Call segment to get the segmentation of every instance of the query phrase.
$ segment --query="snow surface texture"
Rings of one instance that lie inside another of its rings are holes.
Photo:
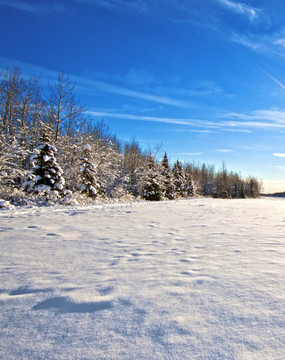
[[[285,199],[268,199],[254,200],[227,200],[199,199],[163,202],[104,205],[89,207],[20,209],[0,210],[1,277],[0,302],[0,359],[152,359],[232,359],[285,359]]]

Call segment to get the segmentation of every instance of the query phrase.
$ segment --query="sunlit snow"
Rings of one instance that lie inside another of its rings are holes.
[[[0,209],[0,259],[1,263],[0,290],[0,359],[123,359],[179,360],[188,359],[246,359],[253,360],[285,359],[285,199],[268,199],[242,200],[198,199],[165,202],[100,205],[85,207],[24,208]]]

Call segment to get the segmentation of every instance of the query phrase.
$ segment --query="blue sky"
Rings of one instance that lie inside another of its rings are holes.
[[[144,149],[153,148],[162,143],[172,161],[177,160],[214,164],[218,170],[224,160],[229,170],[240,172],[245,176],[252,175],[263,179],[266,191],[285,191],[285,2],[278,0],[179,0],[0,0],[0,66],[19,65],[25,74],[40,74],[43,82],[55,79],[58,69],[66,72],[77,85],[75,91],[96,119],[104,118],[113,133],[123,140],[136,138]]]

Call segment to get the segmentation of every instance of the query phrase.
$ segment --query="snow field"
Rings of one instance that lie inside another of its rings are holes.
[[[86,207],[66,207],[1,210],[0,217],[0,307],[0,359],[124,359],[240,359],[245,360],[284,359],[285,349],[285,199],[269,199],[239,200],[199,199],[150,203],[140,203]]]

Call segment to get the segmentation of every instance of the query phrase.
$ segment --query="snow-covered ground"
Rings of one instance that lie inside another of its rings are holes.
[[[163,359],[244,359],[255,360],[285,359],[285,199],[268,198],[253,200],[228,200],[198,199],[166,202],[78,207],[0,210],[0,262],[1,266],[0,285],[0,359],[88,359],[92,360]]]

